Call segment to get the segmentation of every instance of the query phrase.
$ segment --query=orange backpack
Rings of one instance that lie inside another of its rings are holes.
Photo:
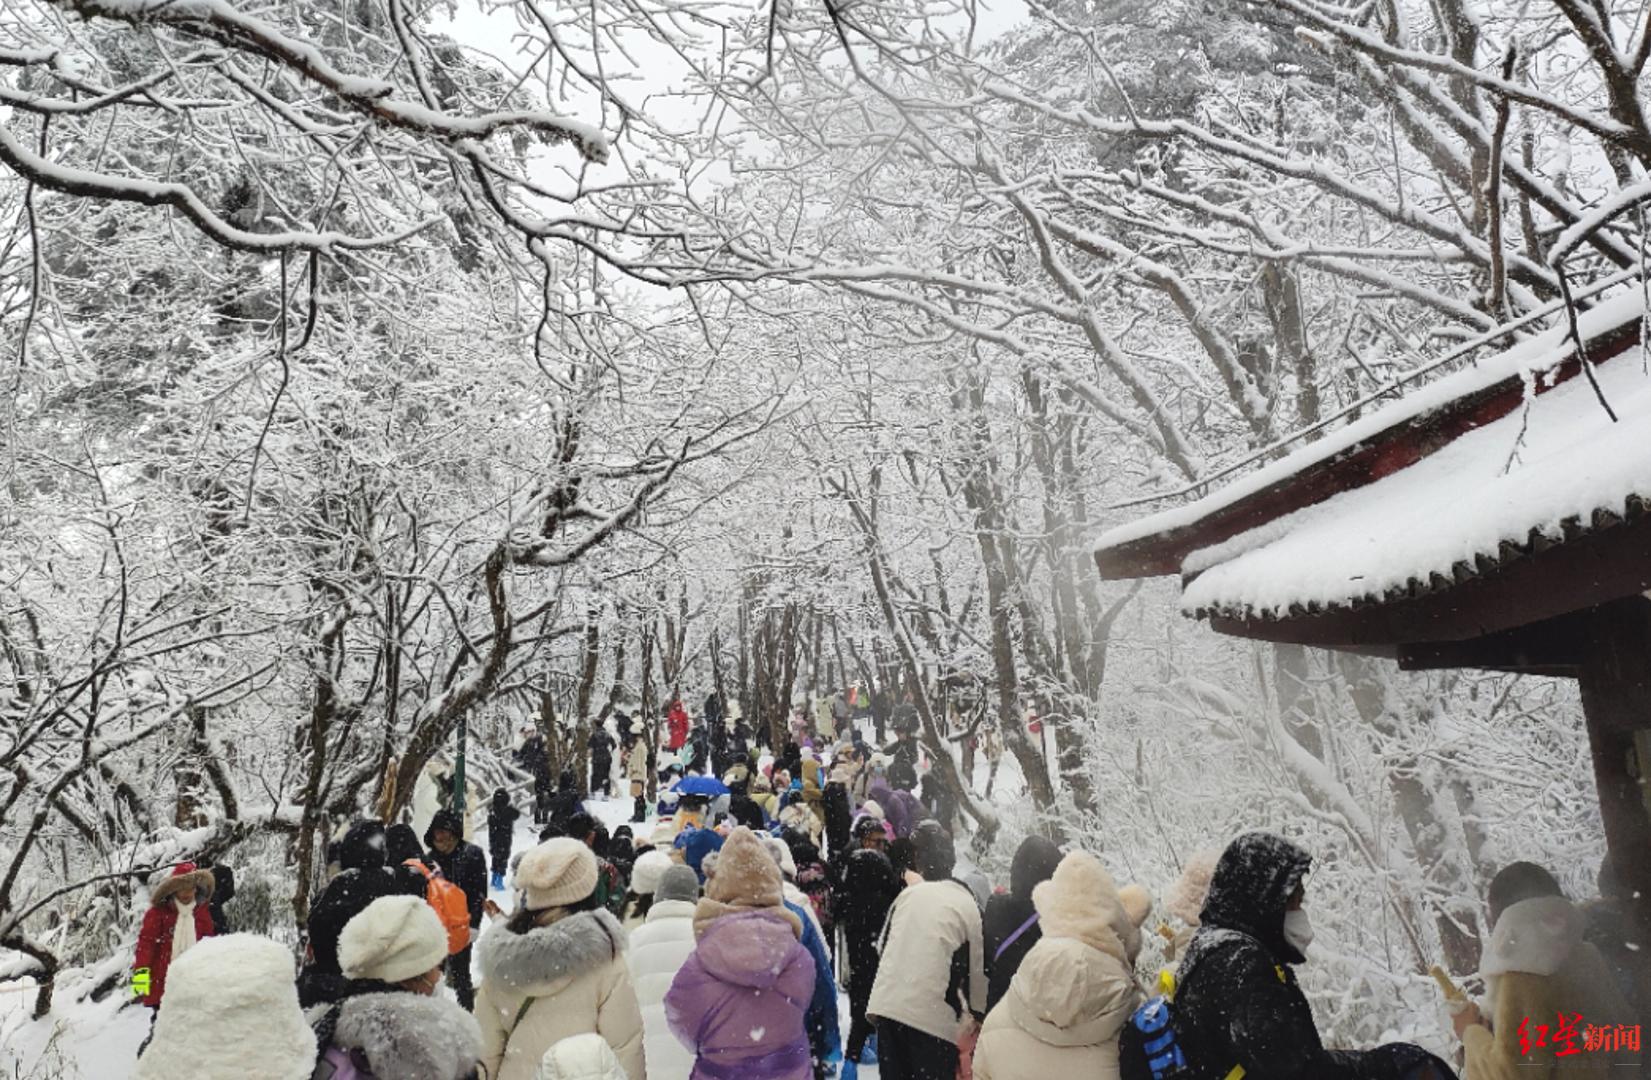
[[[419,870],[427,879],[426,901],[438,915],[447,931],[448,939],[448,951],[450,955],[460,952],[470,944],[468,907],[466,896],[458,886],[444,878],[438,869],[427,867],[420,859],[407,859],[404,864]]]

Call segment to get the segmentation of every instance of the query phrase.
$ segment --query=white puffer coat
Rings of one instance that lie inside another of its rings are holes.
[[[628,962],[640,1005],[644,1032],[645,1053],[651,1080],[686,1080],[694,1066],[694,1054],[669,1031],[663,1002],[675,976],[695,948],[693,925],[694,903],[681,900],[656,901],[643,923],[631,930]]]
[[[602,1036],[613,1049],[630,1080],[647,1080],[640,1009],[625,958],[625,935],[617,920],[604,909],[573,914],[554,923],[517,934],[503,923],[490,928],[475,948],[482,981],[474,1008],[482,1029],[486,1075],[493,1080],[532,1080],[547,1050],[569,1036],[593,1032]]]

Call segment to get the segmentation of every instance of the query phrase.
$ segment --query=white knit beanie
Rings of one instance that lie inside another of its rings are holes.
[[[349,979],[369,979],[393,983],[423,975],[440,966],[447,955],[447,933],[435,911],[422,897],[391,896],[377,899],[348,921],[339,939],[339,959],[342,972]]]
[[[654,894],[665,871],[674,864],[669,855],[662,851],[650,848],[638,857],[632,868],[630,882],[630,890],[639,896]]]
[[[597,887],[599,871],[595,856],[583,842],[568,837],[558,837],[540,844],[526,853],[515,871],[515,883],[523,890],[526,909],[536,911],[571,905],[588,898]]]

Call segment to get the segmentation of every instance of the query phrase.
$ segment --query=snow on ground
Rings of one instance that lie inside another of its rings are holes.
[[[136,1004],[121,1008],[128,998],[120,988],[100,1002],[81,1001],[66,1005],[75,995],[59,990],[53,1011],[41,1022],[32,1021],[29,1015],[35,995],[8,984],[0,988],[0,1075],[10,1080],[124,1080],[131,1075],[137,1049],[149,1029],[149,1011]]]

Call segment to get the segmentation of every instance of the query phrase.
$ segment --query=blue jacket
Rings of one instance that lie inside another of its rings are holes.
[[[801,942],[813,958],[815,965],[815,982],[813,994],[805,1014],[805,1024],[814,1058],[819,1061],[834,1061],[841,1057],[841,1044],[836,986],[831,960],[824,943],[809,913],[801,906],[787,900],[784,905],[803,922]]]

